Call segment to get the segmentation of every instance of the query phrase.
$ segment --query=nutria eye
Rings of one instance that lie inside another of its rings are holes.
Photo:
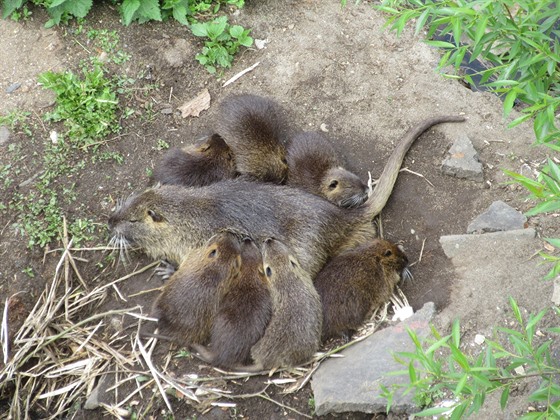
[[[266,271],[265,269],[266,275],[267,277],[271,277],[272,275],[272,271],[270,267],[266,267]]]
[[[334,181],[330,181],[332,182],[330,183],[328,188],[332,190],[336,188],[338,185],[338,181],[336,180],[332,180]]]
[[[288,163],[286,158],[282,158],[282,164],[283,162],[286,166]]]
[[[389,249],[390,250],[386,250],[384,254],[385,257],[388,257],[392,255],[393,254],[391,250]]]
[[[291,259],[289,260],[293,268],[297,268],[298,266],[296,262],[293,260]]]
[[[214,248],[208,255],[208,257],[213,258],[216,256],[217,252],[216,248],[215,250]]]
[[[163,218],[158,214],[152,210],[148,210],[147,213],[150,218],[155,222],[162,222],[163,220]]]

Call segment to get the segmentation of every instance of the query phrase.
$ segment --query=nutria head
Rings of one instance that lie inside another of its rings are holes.
[[[222,231],[209,239],[203,247],[187,254],[186,260],[194,272],[199,272],[204,271],[205,274],[214,278],[224,280],[239,275],[242,266],[241,245],[238,236],[231,232],[227,231]]]
[[[205,140],[195,146],[195,151],[200,154],[206,156],[210,158],[218,158],[224,161],[231,162],[231,167],[233,171],[235,167],[235,160],[233,152],[222,137],[218,134],[215,133],[211,135]]]
[[[377,258],[380,262],[384,272],[386,273],[385,277],[388,279],[393,279],[396,285],[401,279],[407,280],[413,278],[408,267],[408,258],[404,253],[402,245],[395,244],[383,239],[376,239],[372,245],[372,252],[375,258]],[[397,277],[390,274],[397,273]]]
[[[273,238],[268,238],[263,243],[263,249],[262,253],[263,257],[263,266],[265,274],[269,282],[273,283],[280,278],[285,277],[284,274],[289,273],[295,273],[298,277],[305,276],[305,272],[301,267],[297,259],[290,248],[282,242]]]
[[[325,174],[321,182],[320,189],[322,194],[326,199],[340,207],[350,208],[357,207],[364,203],[368,197],[368,187],[364,182],[353,173],[341,167],[335,167],[328,170]]]

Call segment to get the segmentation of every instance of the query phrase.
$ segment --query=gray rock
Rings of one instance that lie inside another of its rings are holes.
[[[7,126],[0,126],[0,146],[8,142],[9,139],[11,135],[11,133]]]
[[[21,87],[21,83],[14,83],[7,88],[6,89],[6,93],[10,94],[12,93]]]
[[[393,352],[414,351],[414,345],[407,332],[406,327],[412,328],[421,339],[429,334],[429,323],[435,313],[435,307],[433,303],[429,302],[409,319],[396,325],[380,330],[365,340],[350,347],[341,353],[346,357],[329,359],[322,363],[312,379],[312,387],[314,394],[316,415],[324,415],[330,413],[355,412],[376,413],[385,412],[387,401],[379,395],[382,393],[381,385],[389,387],[393,384],[408,384],[408,376],[388,376],[388,373],[403,369],[403,366],[394,360]],[[394,398],[391,411],[397,414],[406,413],[417,411],[417,407],[412,400],[411,392],[404,396],[397,392]]]
[[[454,143],[448,152],[449,156],[442,162],[442,170],[445,174],[459,178],[469,179],[474,181],[483,182],[483,170],[482,165],[479,160],[477,151],[474,148],[469,138],[463,133],[462,133]]]
[[[527,220],[525,216],[502,201],[494,201],[486,211],[472,221],[467,228],[467,233],[478,233],[504,231],[523,229],[524,225]]]

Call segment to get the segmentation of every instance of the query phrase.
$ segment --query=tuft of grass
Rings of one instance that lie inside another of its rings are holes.
[[[544,419],[560,417],[560,365],[551,352],[550,348],[554,337],[558,338],[560,327],[554,327],[543,329],[546,339],[537,341],[538,325],[550,309],[544,309],[535,315],[529,314],[525,320],[516,301],[510,297],[510,306],[516,322],[516,328],[497,328],[496,340],[485,340],[486,349],[477,355],[466,354],[462,349],[460,323],[456,320],[449,335],[443,336],[432,326],[432,337],[423,344],[412,330],[407,331],[415,346],[415,351],[408,353],[396,353],[394,358],[406,368],[396,374],[408,375],[410,384],[406,385],[396,385],[391,389],[385,388],[383,395],[388,401],[388,411],[396,390],[405,388],[405,393],[413,392],[417,402],[426,406],[414,416],[422,417],[443,415],[454,420],[476,414],[484,404],[488,395],[499,392],[501,410],[505,409],[509,400],[510,391],[523,382],[535,377],[541,379],[537,389],[527,398],[541,407],[540,411],[527,413],[522,419]],[[452,402],[451,406],[430,406],[436,401],[441,400],[442,396]],[[560,308],[552,307],[558,322],[560,322]]]

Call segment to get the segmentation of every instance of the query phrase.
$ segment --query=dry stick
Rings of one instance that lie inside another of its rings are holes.
[[[159,379],[159,374],[153,365],[148,354],[147,353],[141,341],[142,340],[137,339],[136,342],[141,353],[155,381],[159,391],[163,398],[170,412],[173,414],[173,410],[168,399],[164,389]]]
[[[221,87],[225,87],[234,82],[241,77],[254,69],[260,64],[260,62],[256,62],[256,63],[242,71],[238,73],[228,80]]]
[[[431,186],[434,188],[435,188],[434,184],[428,180],[425,176],[419,173],[413,171],[405,167],[400,170],[400,172],[407,172],[422,178]]]
[[[262,394],[257,396],[275,404],[279,406],[294,412],[306,418],[312,419],[312,417],[284,404],[281,403],[269,397],[265,394]]]
[[[8,318],[8,307],[10,298],[6,298],[4,307],[1,327],[0,334],[0,341],[2,346],[3,358],[3,362],[5,366],[8,363],[9,353],[9,341]]]

